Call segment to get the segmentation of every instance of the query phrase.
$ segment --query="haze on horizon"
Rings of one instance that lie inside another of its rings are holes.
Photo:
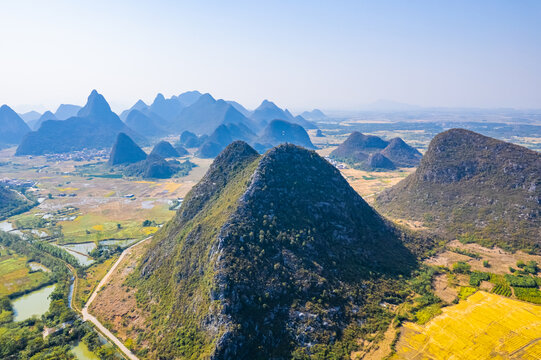
[[[176,1],[28,1],[3,1],[0,13],[0,80],[0,104],[6,103],[19,111],[55,109],[61,103],[83,104],[91,89],[98,89],[117,112],[130,106],[139,98],[150,103],[158,92],[168,96],[195,89],[220,98],[238,101],[249,108],[254,108],[266,97],[281,106],[296,110],[318,108],[350,111],[382,98],[422,106],[541,108],[541,1],[455,1],[446,3],[430,1],[268,1],[264,2]]]

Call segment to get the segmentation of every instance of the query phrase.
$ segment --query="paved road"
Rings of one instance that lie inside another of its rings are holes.
[[[97,295],[99,291],[108,281],[110,277],[120,263],[124,258],[128,250],[152,238],[153,237],[149,237],[131,246],[124,250],[120,256],[111,268],[103,278],[97,286],[82,310],[81,313],[83,317],[83,320],[92,322],[96,326],[100,332],[114,343],[124,354],[128,359],[133,360],[138,360],[138,357],[134,354],[113,334],[94,317],[88,311],[89,306],[93,302]]]

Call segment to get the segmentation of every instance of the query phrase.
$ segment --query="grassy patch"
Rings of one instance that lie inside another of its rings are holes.
[[[518,299],[536,304],[541,304],[541,290],[540,292],[537,288],[533,288],[513,287],[515,295]]]
[[[84,276],[80,276],[77,286],[77,290],[75,294],[75,300],[78,306],[82,308],[97,285],[118,258],[118,256],[114,256],[107,260],[102,263],[96,263],[89,267],[85,272]]]
[[[441,309],[441,305],[440,303],[436,303],[428,306],[420,310],[415,313],[416,322],[421,325],[425,324],[434,317],[442,313]]]
[[[40,271],[31,272],[27,265],[28,258],[13,253],[9,254],[7,250],[3,249],[0,252],[0,296],[2,296],[29,291],[33,289],[37,288],[50,281],[50,275],[44,272]]]
[[[474,294],[477,290],[476,288],[467,286],[462,286],[459,291],[458,297],[463,300],[465,300],[470,296]]]

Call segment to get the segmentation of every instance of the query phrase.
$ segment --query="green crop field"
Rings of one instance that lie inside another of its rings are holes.
[[[27,258],[16,254],[10,253],[4,249],[0,249],[0,296],[4,296],[14,294],[16,293],[29,291],[42,285],[50,280],[49,276],[50,275],[41,271],[31,272],[27,266]]]

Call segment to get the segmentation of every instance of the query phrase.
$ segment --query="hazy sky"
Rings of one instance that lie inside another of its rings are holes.
[[[216,98],[235,99],[251,109],[267,98],[289,108],[354,109],[379,99],[386,99],[426,106],[509,107],[541,108],[541,1],[435,1],[338,1],[136,1],[93,1],[0,0],[0,101],[23,111],[25,103],[54,109],[61,103],[83,104],[91,89],[95,88],[107,98],[116,111],[131,105],[139,98],[149,103],[158,91],[167,96],[194,89],[212,93]]]

